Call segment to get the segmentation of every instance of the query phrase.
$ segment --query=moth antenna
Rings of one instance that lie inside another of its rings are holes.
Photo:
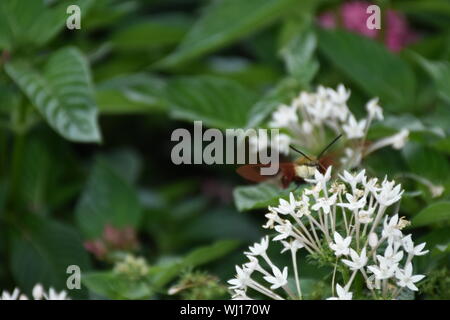
[[[290,148],[295,151],[299,153],[304,156],[304,157],[310,161],[314,161],[310,159],[306,154],[290,145]]]
[[[338,136],[325,147],[320,153],[317,158],[318,159],[320,159],[323,154],[335,143],[342,137],[342,134],[341,134]]]

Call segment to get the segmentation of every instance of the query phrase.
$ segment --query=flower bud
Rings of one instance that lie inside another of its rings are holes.
[[[368,241],[371,248],[375,248],[378,244],[378,237],[376,233],[373,232],[369,234]]]

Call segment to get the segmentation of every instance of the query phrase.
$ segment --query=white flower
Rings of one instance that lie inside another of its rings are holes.
[[[402,250],[398,251],[400,244],[397,242],[394,243],[392,242],[388,244],[384,253],[384,256],[377,255],[377,259],[381,262],[386,263],[384,264],[391,265],[398,264],[402,259],[404,254]]]
[[[272,284],[270,288],[271,289],[273,290],[283,286],[287,284],[288,270],[287,266],[286,268],[285,266],[282,273],[277,267],[273,266],[272,269],[273,276],[264,276],[264,279],[268,282]]]
[[[316,169],[314,173],[314,179],[305,179],[305,181],[312,184],[316,184],[322,188],[326,187],[326,183],[330,180],[331,176],[331,174],[332,166],[329,166],[326,171],[325,174],[322,175],[319,170]]]
[[[50,288],[48,293],[45,292],[43,286],[40,284],[36,284],[32,291],[32,295],[35,300],[69,300],[71,299],[67,296],[67,292],[64,290],[58,293],[54,288]],[[5,291],[1,294],[0,300],[28,300],[27,296],[23,294],[20,294],[20,290],[16,287],[11,295],[9,292]]]
[[[364,137],[364,131],[367,123],[366,119],[360,120],[362,121],[357,122],[354,116],[352,115],[351,114],[348,120],[348,123],[343,125],[342,127],[346,134],[348,139],[356,139]]]
[[[381,261],[379,266],[375,265],[371,266],[368,266],[368,269],[374,274],[376,279],[381,280],[387,279],[393,277],[398,267],[398,264],[392,264],[394,265],[387,264]]]
[[[292,192],[290,192],[289,199],[289,201],[287,201],[281,198],[280,200],[279,198],[279,206],[273,209],[277,212],[284,215],[290,214],[294,214],[297,206],[297,201],[296,201]]]
[[[294,106],[280,105],[276,111],[272,114],[272,120],[269,124],[270,127],[275,128],[286,128],[290,126],[292,124],[297,124],[298,122],[297,108]]]
[[[245,270],[250,274],[254,272],[255,270],[259,270],[260,268],[259,262],[258,259],[253,256],[247,256],[247,257],[250,261],[246,263],[243,265]]]
[[[351,270],[358,270],[364,267],[367,263],[368,259],[366,253],[366,248],[363,248],[360,255],[358,255],[356,251],[352,249],[350,249],[350,256],[352,260],[342,259],[341,261],[351,268]]]
[[[350,195],[352,194],[347,193],[345,196],[348,201],[348,203],[338,203],[338,206],[345,207],[352,211],[357,210],[355,209],[360,209],[364,207],[366,203],[366,200],[363,196],[359,201],[357,196]]]
[[[281,133],[277,135],[271,140],[271,144],[272,152],[278,152],[282,154],[287,155],[289,154],[290,150],[291,137],[290,136],[283,133]]]
[[[350,90],[347,90],[343,84],[339,84],[336,91],[330,88],[329,87],[326,91],[333,103],[340,105],[341,104],[345,104],[348,100],[351,94]]]
[[[395,180],[390,182],[385,179],[382,184],[380,193],[375,194],[375,197],[380,204],[387,207],[400,200],[401,197],[404,191],[402,190],[401,189],[401,185],[399,184],[394,187],[395,184]]]
[[[411,234],[410,234],[402,238],[403,249],[404,248],[406,252],[415,256],[421,256],[427,254],[430,250],[426,250],[422,251],[427,243],[422,243],[416,246],[414,246],[414,244],[411,238]]]
[[[418,291],[418,289],[415,284],[415,283],[420,281],[421,280],[426,276],[424,275],[412,275],[413,268],[411,263],[408,263],[403,270],[398,269],[395,274],[395,275],[398,280],[397,284],[402,287],[406,287],[413,291]]]
[[[300,240],[296,239],[293,241],[288,242],[286,241],[281,241],[284,247],[281,252],[282,253],[283,253],[290,250],[291,251],[295,252],[294,253],[299,249],[303,248],[304,246],[304,245]]]
[[[366,210],[362,210],[358,211],[357,216],[358,221],[363,224],[367,224],[371,222],[372,222],[373,218],[372,219],[373,212],[374,214],[375,207],[371,207],[373,208],[369,208]]]
[[[0,300],[18,300],[19,298],[20,292],[18,288],[15,288],[12,293],[10,293],[7,291],[3,291]]]
[[[339,175],[339,176],[343,181],[351,185],[352,190],[355,190],[358,183],[365,181],[366,177],[365,174],[365,170],[366,169],[362,170],[358,173],[354,175],[345,170],[344,169],[343,175]]]
[[[383,120],[383,113],[382,108],[378,105],[379,99],[377,98],[373,98],[375,99],[371,99],[366,105],[366,109],[369,114],[369,117],[372,118],[379,120]]]
[[[249,283],[250,281],[250,275],[249,271],[245,269],[238,266],[236,266],[236,275],[234,279],[228,280],[228,282],[231,286],[229,287],[232,289],[245,289]]]
[[[315,204],[311,207],[313,211],[314,210],[317,211],[320,209],[322,209],[325,214],[326,214],[330,213],[331,207],[332,206],[336,203],[337,195],[338,194],[334,194],[328,198],[321,198],[317,199]]]
[[[269,244],[269,240],[267,235],[266,237],[262,238],[260,243],[254,243],[254,245],[249,247],[250,252],[243,252],[247,255],[250,255],[255,256],[262,255],[266,253]]]
[[[349,247],[351,242],[351,238],[350,236],[345,238],[345,240],[338,232],[334,232],[334,243],[330,243],[329,245],[330,247],[334,252],[336,256],[347,255],[349,254]]]
[[[66,291],[62,291],[58,293],[56,290],[51,287],[50,288],[48,294],[48,295],[44,293],[44,296],[46,300],[67,300],[67,293]]]
[[[291,221],[286,220],[284,223],[279,225],[275,226],[275,230],[279,233],[276,237],[273,238],[273,241],[276,241],[288,238],[292,233],[292,224],[289,222]]]
[[[399,228],[398,225],[399,219],[398,214],[396,214],[388,221],[388,217],[385,218],[383,228],[382,235],[384,238],[393,239],[399,239],[402,237],[402,233]]]
[[[352,293],[347,291],[345,288],[346,287],[342,287],[338,284],[336,284],[336,289],[337,297],[331,297],[326,300],[352,300]]]

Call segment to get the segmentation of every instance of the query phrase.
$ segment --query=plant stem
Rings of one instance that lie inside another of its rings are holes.
[[[302,294],[299,280],[297,264],[296,257],[296,252],[295,250],[291,250],[292,259],[294,271],[296,284],[298,295],[300,300],[302,300]]]

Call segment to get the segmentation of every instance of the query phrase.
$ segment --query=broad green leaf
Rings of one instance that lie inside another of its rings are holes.
[[[301,2],[304,7],[291,15],[284,24],[280,36],[280,53],[285,63],[288,72],[300,83],[305,86],[308,85],[319,69],[319,64],[314,55],[317,45],[317,37],[312,27],[315,8],[319,2],[315,1],[305,0]]]
[[[443,61],[435,62],[429,61],[422,57],[418,55],[414,55],[416,59],[425,70],[432,78],[434,81],[438,95],[447,102],[450,103],[450,63],[447,61]]]
[[[417,143],[409,142],[402,151],[402,152],[407,163],[411,171],[432,181],[442,183],[450,179],[450,165],[445,156],[442,154],[430,148]]]
[[[155,288],[161,288],[175,278],[183,269],[196,267],[213,261],[224,256],[237,248],[240,242],[233,240],[222,240],[211,245],[195,249],[181,259],[163,265],[155,266],[150,269],[150,278]]]
[[[259,183],[261,184],[246,186],[242,186],[235,188],[233,193],[234,199],[235,204],[239,211],[245,211],[255,209],[259,209],[266,208],[270,205],[272,206],[278,204],[280,198],[287,198],[290,192],[295,190],[297,188],[293,185],[286,189],[281,189],[277,186],[273,184],[265,183]]]
[[[163,93],[166,85],[164,81],[150,75],[138,73],[136,74],[121,76],[102,82],[97,86],[96,95],[96,99],[100,112],[108,114],[137,113],[153,111],[165,110],[166,106],[166,102]]]
[[[297,0],[222,0],[212,2],[205,10],[202,16],[191,29],[186,36],[175,52],[162,61],[161,65],[166,66],[170,66],[178,64],[197,57],[217,49],[244,37],[253,32],[271,23],[296,4]]]
[[[66,12],[67,7],[72,3],[69,1],[62,2],[53,7],[47,6],[43,0],[5,0],[0,2],[0,49],[6,49],[10,50],[17,47],[22,47],[31,45],[38,46],[44,45],[48,42],[62,30],[66,23],[68,16]],[[82,11],[82,14],[86,14],[91,4],[91,0],[81,0],[76,3]]]
[[[17,228],[12,239],[11,255],[11,269],[15,279],[22,290],[29,292],[35,284],[41,283],[47,287],[52,286],[60,290],[66,288],[66,280],[68,276],[66,272],[68,266],[73,265],[78,265],[83,273],[88,271],[90,267],[89,257],[82,244],[81,238],[75,230],[58,222],[34,216],[28,216],[20,219],[20,227]]]
[[[184,36],[191,23],[189,19],[183,15],[177,14],[178,15],[158,16],[151,17],[147,20],[135,23],[125,28],[119,30],[112,38],[112,43],[120,49],[131,50],[146,50],[160,46],[164,46],[177,44]]]
[[[319,30],[319,49],[338,69],[352,80],[369,95],[375,97],[379,97],[383,105],[390,111],[398,112],[410,110],[414,102],[416,82],[414,74],[408,64],[403,61],[400,57],[391,53],[382,45],[372,40],[358,35],[343,31],[333,31]]]
[[[76,220],[84,236],[88,238],[95,238],[101,235],[105,225],[110,224],[116,227],[123,227],[128,226],[137,227],[141,216],[141,210],[138,198],[135,190],[102,159],[97,159],[82,195],[77,205],[76,212]]]
[[[291,78],[287,78],[280,81],[277,85],[266,92],[261,99],[254,104],[251,108],[249,113],[247,125],[248,128],[252,128],[256,127],[269,116],[269,114],[275,110],[279,105],[283,103],[287,103],[298,94],[298,92],[301,86],[299,82]]]
[[[150,286],[144,279],[134,280],[110,271],[107,272],[96,272],[84,274],[82,278],[82,283],[91,291],[103,297],[111,299],[125,299],[129,300],[150,299],[153,293]]]
[[[413,217],[412,222],[412,227],[418,227],[428,225],[441,225],[447,223],[450,219],[450,201],[443,201],[437,202],[432,204],[423,210]]]
[[[392,2],[394,7],[404,12],[411,13],[423,13],[444,14],[450,16],[450,3],[445,0],[425,0],[427,1],[419,0],[411,0],[407,1]]]
[[[167,98],[170,108],[171,115],[176,118],[191,121],[201,120],[205,125],[221,129],[232,128],[244,128],[250,110],[256,99],[252,92],[243,87],[237,82],[223,78],[207,76],[199,76],[197,77],[181,77],[169,81],[167,88]]]
[[[51,55],[42,73],[38,71],[24,61],[14,61],[6,64],[5,69],[8,74],[22,90],[52,128],[68,140],[79,142],[99,142],[101,138],[97,122],[97,109],[94,101],[91,77],[88,64],[81,52],[74,48],[64,48]]]

